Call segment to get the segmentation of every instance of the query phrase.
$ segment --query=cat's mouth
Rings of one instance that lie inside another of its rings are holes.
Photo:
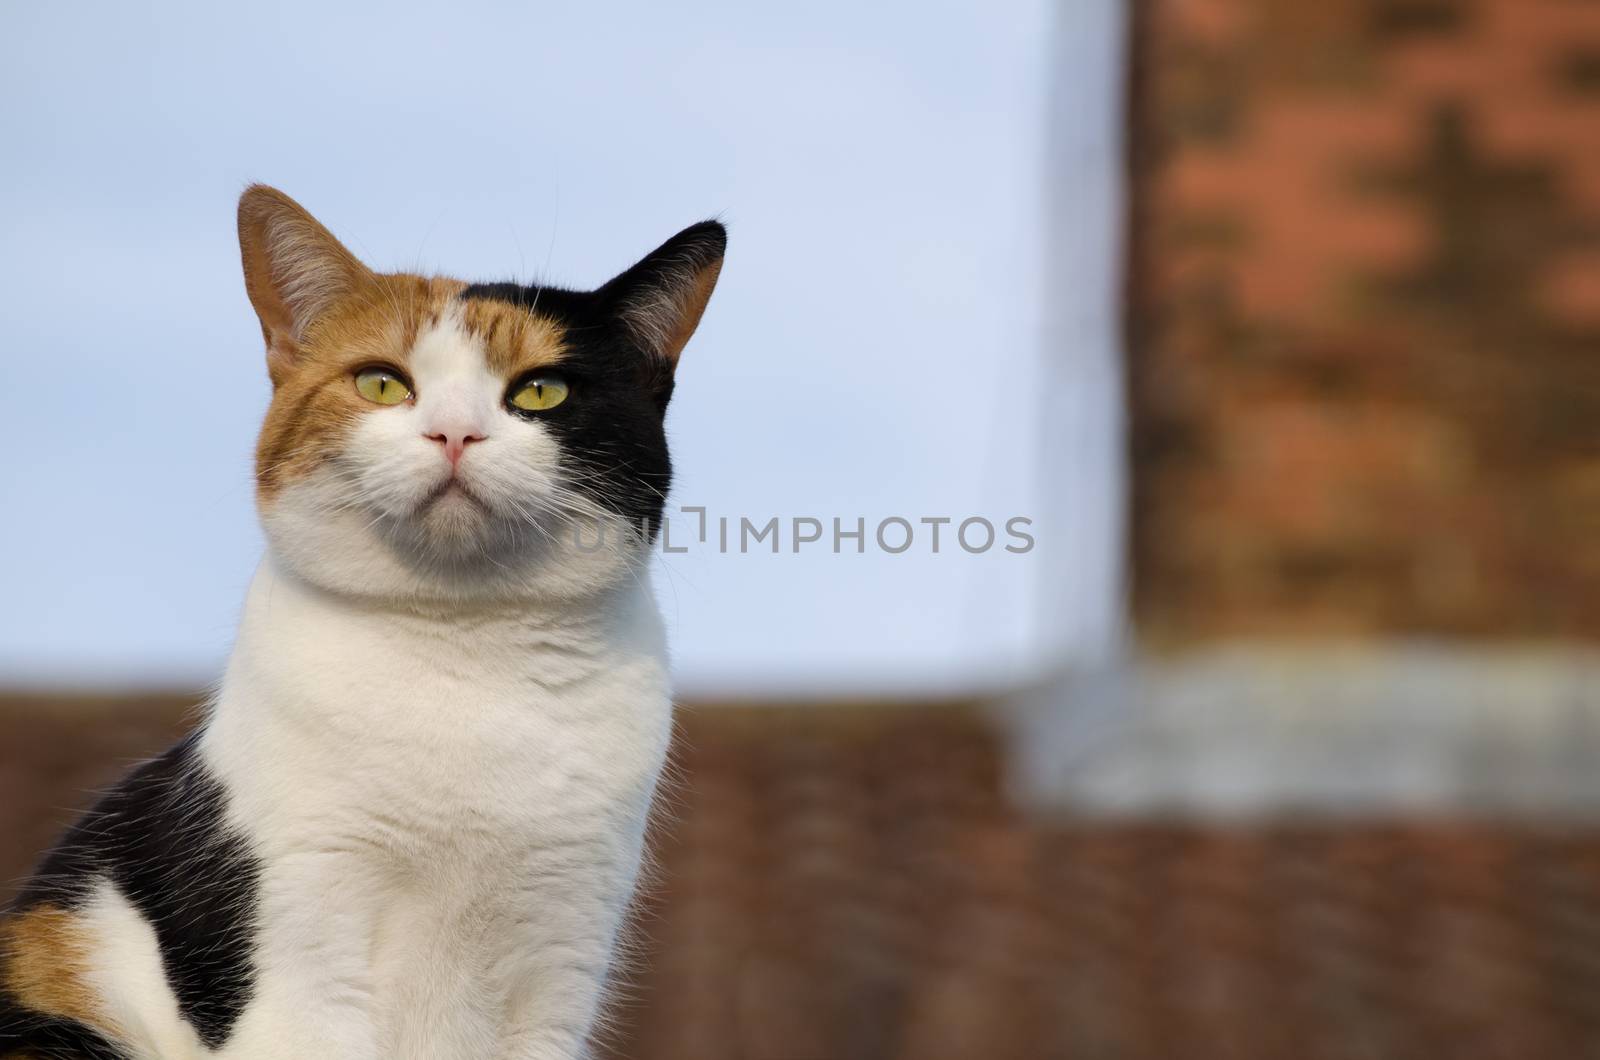
[[[458,477],[452,476],[443,481],[420,501],[416,510],[418,515],[425,515],[437,508],[447,505],[468,505],[485,515],[491,514],[490,506]]]

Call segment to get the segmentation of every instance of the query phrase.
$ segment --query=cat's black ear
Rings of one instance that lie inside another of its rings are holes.
[[[269,371],[277,382],[281,372],[292,363],[308,327],[333,305],[353,295],[373,280],[373,274],[306,210],[284,193],[259,183],[248,188],[241,197],[238,209],[238,229],[244,276],[248,294],[260,320],[267,346]]]
[[[673,369],[682,350],[697,327],[719,275],[726,247],[726,231],[721,223],[706,220],[680,232],[621,275],[606,284],[599,292],[637,345]]]

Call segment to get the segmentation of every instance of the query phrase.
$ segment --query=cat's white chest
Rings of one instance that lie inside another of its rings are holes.
[[[226,1056],[256,1057],[255,1043],[301,1002],[302,983],[331,981],[348,991],[350,1056],[441,1058],[510,1055],[505,1044],[537,1035],[557,1014],[591,1012],[635,880],[651,798],[667,751],[671,708],[653,615],[604,630],[471,629],[454,636],[320,615],[292,594],[272,593],[271,609],[245,618],[270,620],[271,641],[243,643],[234,660],[245,678],[233,700],[226,690],[207,737],[206,754],[230,790],[233,817],[263,862],[257,937],[258,991]]]
[[[598,977],[610,960],[612,942],[634,883],[651,791],[665,751],[665,729],[657,740],[615,718],[523,735],[486,755],[477,774],[464,776],[451,768],[419,763],[409,790],[392,792],[399,814],[372,823],[373,834],[384,837],[371,856],[376,872],[368,915],[377,1036],[380,1056],[431,1058],[504,1056],[520,1011],[537,1004],[548,960],[580,963]]]

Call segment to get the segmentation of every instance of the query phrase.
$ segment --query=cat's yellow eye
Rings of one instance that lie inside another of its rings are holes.
[[[519,386],[509,397],[510,404],[516,408],[527,411],[543,411],[551,409],[563,403],[569,395],[569,387],[561,378],[550,375],[541,375],[532,377]]]
[[[355,383],[358,393],[366,399],[380,405],[397,405],[411,398],[412,393],[409,387],[393,370],[377,367],[370,367],[362,370],[355,375]]]

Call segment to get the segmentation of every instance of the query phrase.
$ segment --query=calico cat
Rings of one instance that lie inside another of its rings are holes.
[[[0,922],[0,1057],[180,1060],[186,1058],[554,1060],[584,1055],[624,910],[635,884],[647,815],[667,749],[671,714],[661,622],[644,571],[672,473],[662,426],[679,354],[700,320],[722,265],[726,233],[715,221],[693,225],[594,292],[372,272],[284,193],[254,185],[239,201],[239,233],[246,287],[264,333],[273,398],[258,440],[255,487],[268,547],[245,603],[235,649],[201,728],[169,752],[137,769],[69,831]]]

